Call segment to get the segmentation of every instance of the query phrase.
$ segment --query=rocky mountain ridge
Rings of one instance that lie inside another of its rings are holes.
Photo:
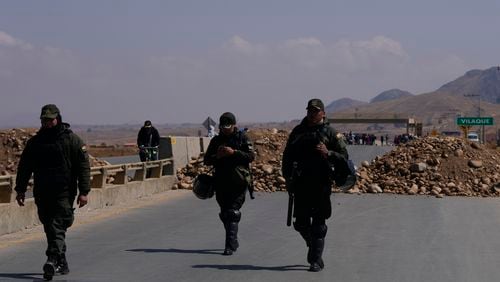
[[[433,92],[418,94],[419,95],[427,94],[448,95],[459,97],[461,99],[468,96],[474,100],[479,99],[477,95],[480,95],[483,102],[494,104],[500,104],[500,67],[492,67],[485,70],[471,70],[467,72],[462,76],[445,84]],[[369,103],[344,97],[330,102],[326,108],[327,112],[335,112],[365,105],[375,102],[381,102],[405,98],[415,95],[410,92],[398,89],[390,89],[380,93],[371,99]]]
[[[379,102],[396,99],[404,97],[413,96],[413,94],[407,91],[402,90],[398,89],[393,89],[382,92],[370,100],[370,103]]]
[[[462,97],[466,95],[473,95],[471,99],[476,100],[480,99],[474,95],[480,95],[483,102],[488,102],[494,104],[500,104],[500,67],[492,67],[485,70],[471,70],[467,72],[462,76],[444,85],[437,90],[437,92],[448,93],[455,96]]]

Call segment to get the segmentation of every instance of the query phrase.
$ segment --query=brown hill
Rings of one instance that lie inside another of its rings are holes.
[[[423,124],[423,130],[424,134],[432,131],[432,130],[443,131],[460,130],[456,124],[456,118],[460,116],[477,116],[477,103],[470,99],[464,97],[451,95],[447,93],[437,91],[429,93],[369,104],[330,114],[329,117],[358,118],[378,117],[380,118],[399,117],[403,118],[412,117]],[[483,102],[481,104],[482,116],[489,116],[493,117],[497,124],[500,119],[500,104],[494,104]],[[496,126],[485,126],[486,140],[494,140],[496,136]],[[476,127],[471,130],[478,130]]]
[[[325,109],[326,112],[335,112],[360,106],[368,104],[365,102],[349,98],[343,98],[336,100],[327,105]]]
[[[498,126],[496,126],[500,120],[500,68],[493,67],[486,70],[472,70],[460,77],[444,85],[437,90],[433,92],[411,96],[407,96],[361,105],[346,105],[336,110],[327,110],[329,117],[346,118],[373,118],[377,117],[382,118],[397,117],[401,118],[412,117],[423,124],[423,134],[435,131],[459,131],[455,118],[462,116],[469,117],[483,116],[493,117],[495,126],[485,126],[485,140],[492,142],[496,139]],[[392,133],[390,128],[370,125],[358,126],[347,126],[337,125],[342,130],[367,130],[371,128],[383,129],[387,132]],[[480,129],[474,127],[470,130],[477,131]],[[480,105],[480,112],[477,110]]]
[[[473,70],[469,71],[462,76],[453,81],[446,84],[439,88],[438,91],[461,97],[465,95],[480,95],[481,100],[487,102],[495,104],[500,104],[500,67],[492,67],[485,70]],[[473,98],[477,101],[479,97]]]

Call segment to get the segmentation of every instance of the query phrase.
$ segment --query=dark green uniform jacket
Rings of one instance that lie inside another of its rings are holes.
[[[250,171],[249,164],[253,161],[255,157],[252,145],[245,133],[235,128],[233,134],[226,136],[222,134],[216,136],[212,138],[206,152],[204,159],[204,164],[214,166],[215,187],[216,199],[221,207],[225,208],[240,209],[245,199],[245,194],[249,184],[247,179],[241,178],[242,174],[250,175]],[[228,146],[235,150],[234,154],[230,156],[218,159],[216,157],[217,151],[220,146]]]
[[[69,129],[70,125],[66,123],[62,123],[55,127],[50,129],[42,129],[33,137],[29,140],[22,154],[18,167],[15,190],[19,193],[26,192],[28,181],[33,173],[34,179],[34,187],[33,192],[35,198],[54,197],[67,197],[74,198],[78,192],[83,195],[87,195],[90,190],[90,168],[88,156],[85,145],[81,139]]]
[[[342,136],[326,122],[313,126],[308,126],[306,118],[304,118],[301,123],[292,130],[283,154],[282,165],[282,170],[283,176],[287,179],[292,178],[293,168],[293,163],[296,162],[297,166],[295,178],[299,178],[306,179],[310,184],[327,185],[331,185],[333,179],[332,168],[339,164],[345,164],[348,158],[348,154],[345,143]],[[328,158],[325,160],[315,148],[320,142],[324,143],[329,151]]]
[[[325,219],[331,216],[332,211],[330,198],[332,181],[335,179],[335,172],[331,169],[347,163],[348,155],[345,143],[342,136],[335,131],[328,123],[323,123],[313,126],[308,126],[306,118],[292,130],[283,154],[282,165],[282,172],[284,177],[289,181],[293,176],[293,181],[287,183],[287,189],[295,194],[294,202],[295,206],[294,211],[294,215],[300,223],[310,220],[306,218],[312,217],[318,219]],[[329,151],[328,156],[326,159],[315,149],[320,142],[324,143]],[[295,169],[293,163],[297,164]]]

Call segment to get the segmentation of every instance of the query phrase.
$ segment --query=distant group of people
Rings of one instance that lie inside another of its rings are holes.
[[[90,190],[90,168],[87,148],[82,139],[72,132],[69,124],[63,122],[60,110],[53,103],[42,107],[40,117],[41,127],[37,134],[29,140],[23,152],[19,163],[15,189],[17,203],[24,207],[25,195],[30,177],[34,175],[34,184],[33,193],[40,221],[43,225],[47,240],[46,261],[43,266],[44,280],[51,280],[54,275],[70,273],[66,255],[67,247],[65,241],[66,230],[72,225],[74,218],[73,204],[76,197],[76,204],[81,208],[87,204]],[[332,182],[342,186],[346,181],[346,175],[350,173],[347,166],[348,155],[345,137],[330,126],[326,118],[323,102],[319,99],[312,99],[307,102],[306,115],[302,121],[290,134],[283,155],[282,173],[285,178],[288,192],[293,198],[295,208],[293,213],[295,230],[299,232],[308,247],[307,260],[310,265],[309,270],[313,272],[321,271],[325,266],[322,256],[327,232],[326,220],[333,214],[330,198]],[[216,200],[220,208],[219,217],[225,229],[225,247],[222,255],[232,255],[239,248],[238,235],[238,226],[242,215],[240,210],[245,200],[246,191],[252,183],[250,164],[255,158],[255,152],[245,130],[239,130],[236,125],[236,116],[230,112],[224,112],[219,119],[219,135],[214,133],[204,157],[204,164],[213,167],[213,175]],[[159,131],[147,120],[139,132],[137,138],[141,161],[155,159],[148,150],[159,147]]]
[[[393,141],[395,145],[403,144],[413,140],[415,139],[415,136],[414,136],[410,134],[400,134],[402,135],[397,135],[394,137],[394,141]]]
[[[377,137],[375,134],[359,133],[354,133],[351,132],[347,133],[343,133],[349,145],[376,145]],[[389,138],[388,134],[384,134],[386,135],[380,135],[380,144],[383,145],[389,145],[389,141],[388,143]]]

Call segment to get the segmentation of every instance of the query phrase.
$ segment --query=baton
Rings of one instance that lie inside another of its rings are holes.
[[[287,223],[286,221],[287,226],[291,226],[293,213],[294,195],[292,192],[291,194],[289,194],[288,208],[287,215]]]

